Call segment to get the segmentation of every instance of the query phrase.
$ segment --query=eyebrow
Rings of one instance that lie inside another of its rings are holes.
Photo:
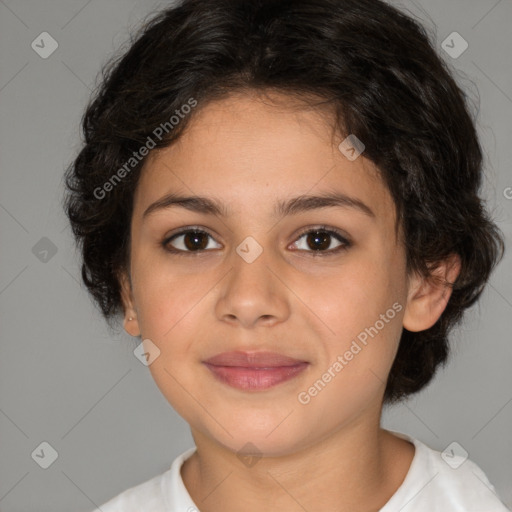
[[[376,217],[372,209],[359,199],[337,192],[330,192],[325,194],[315,195],[301,195],[285,201],[278,201],[275,205],[273,213],[274,216],[286,216],[323,208],[334,207],[348,208],[356,210],[372,218]],[[182,196],[178,194],[169,193],[147,207],[142,216],[144,219],[154,212],[168,209],[174,207],[181,207],[197,213],[208,214],[223,217],[228,217],[232,215],[229,209],[221,202],[213,198],[197,196]]]

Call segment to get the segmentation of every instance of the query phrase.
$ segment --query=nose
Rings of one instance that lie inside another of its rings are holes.
[[[216,315],[219,320],[233,324],[238,324],[246,329],[254,328],[259,325],[270,326],[284,321],[288,318],[290,311],[289,304],[288,289],[282,280],[278,278],[279,270],[276,263],[269,264],[268,258],[264,250],[255,260],[245,259],[236,252],[232,260],[232,267],[225,280],[222,281],[222,287],[215,305]]]

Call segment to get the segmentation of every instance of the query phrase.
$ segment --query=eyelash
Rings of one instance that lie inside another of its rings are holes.
[[[313,257],[323,257],[335,255],[347,250],[352,244],[340,231],[323,225],[313,228],[307,228],[298,235],[296,241],[303,237],[305,235],[318,232],[330,235],[337,239],[342,245],[334,249],[321,251],[309,251],[299,250],[297,251],[309,253]],[[162,242],[162,246],[164,250],[178,256],[201,254],[209,250],[205,249],[194,251],[186,251],[179,249],[172,248],[168,244],[176,238],[182,235],[190,233],[205,234],[213,238],[207,231],[194,227],[189,227],[183,229],[169,237],[166,237]]]

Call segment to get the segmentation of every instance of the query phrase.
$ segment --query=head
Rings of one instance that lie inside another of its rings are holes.
[[[317,440],[340,428],[379,414],[382,404],[396,402],[424,388],[448,357],[448,334],[480,295],[504,248],[500,232],[488,216],[479,197],[483,157],[465,96],[436,52],[422,26],[379,0],[305,0],[295,1],[187,0],[147,22],[126,53],[105,67],[104,78],[83,119],[85,145],[68,170],[66,209],[83,256],[82,278],[105,318],[111,323],[122,317],[125,331],[161,351],[149,368],[163,394],[193,428],[236,450],[248,440],[268,453],[283,453]],[[277,352],[308,362],[306,370],[296,378],[262,392],[241,392],[215,380],[203,363],[210,356],[232,350]],[[291,410],[294,418],[273,430]]]

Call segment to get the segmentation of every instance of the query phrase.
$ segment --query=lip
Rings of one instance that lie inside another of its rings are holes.
[[[265,351],[261,352],[232,351],[218,354],[204,361],[206,363],[217,366],[234,366],[248,368],[271,368],[287,366],[293,366],[307,361],[297,359],[274,352]]]
[[[306,361],[297,359],[274,352],[252,352],[234,351],[218,354],[204,361],[205,366],[210,370],[217,379],[234,388],[247,391],[256,391],[268,389],[298,376],[310,364]]]

